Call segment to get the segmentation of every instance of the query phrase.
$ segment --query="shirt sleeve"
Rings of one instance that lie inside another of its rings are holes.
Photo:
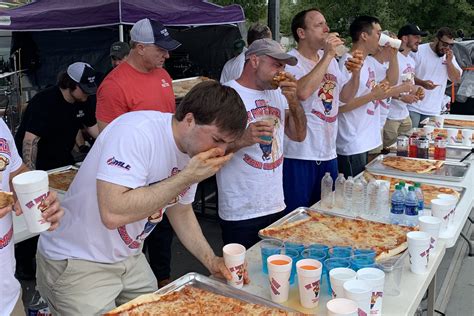
[[[126,101],[124,93],[122,89],[117,83],[110,79],[106,77],[102,83],[99,87],[97,94],[96,114],[97,120],[107,123],[109,123],[119,116],[127,112],[128,112]]]
[[[25,131],[33,134],[40,137],[45,137],[50,129],[49,127],[50,121],[50,114],[48,110],[48,105],[47,100],[41,97],[37,98],[34,98],[30,101],[26,110],[24,110],[29,112],[23,116],[24,123],[25,127]]]
[[[1,123],[0,130],[2,135],[1,135],[7,142],[10,155],[11,172],[18,170],[21,166],[23,162],[21,158],[18,153],[15,143],[15,142],[11,133],[4,121],[0,119],[0,125]],[[3,149],[8,152],[9,151],[4,148]]]

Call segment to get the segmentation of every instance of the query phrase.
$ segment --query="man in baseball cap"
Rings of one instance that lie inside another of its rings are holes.
[[[277,60],[289,65],[294,66],[297,64],[297,58],[284,52],[282,46],[277,42],[273,40],[268,38],[264,38],[256,41],[251,44],[245,54],[246,60],[250,59],[252,55],[260,56],[265,55],[269,56]]]
[[[139,43],[148,44],[153,44],[165,50],[170,51],[174,50],[182,44],[173,39],[170,35],[168,31],[163,24],[157,21],[145,18],[135,23],[130,32],[131,41]]]
[[[67,71],[67,75],[78,84],[81,90],[87,95],[92,95],[96,94],[97,88],[97,80],[96,82],[97,73],[89,64],[82,62],[76,62],[68,66]],[[82,100],[83,102],[86,100]]]
[[[124,61],[125,59],[128,55],[130,50],[130,46],[127,43],[119,41],[113,43],[110,48],[110,52],[109,56],[111,57],[111,63],[113,68],[114,68]]]
[[[408,24],[402,27],[401,27],[398,33],[398,38],[400,38],[405,35],[418,35],[422,37],[424,37],[428,35],[428,33],[424,31],[423,31],[415,24]]]

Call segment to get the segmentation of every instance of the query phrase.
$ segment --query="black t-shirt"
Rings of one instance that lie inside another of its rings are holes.
[[[94,104],[90,101],[91,97],[85,102],[68,103],[64,98],[58,86],[53,86],[38,93],[31,99],[28,106],[23,115],[15,140],[18,151],[22,156],[22,145],[24,137],[26,131],[31,133],[40,137],[38,144],[38,148],[36,164],[36,168],[42,170],[47,170],[75,163],[74,162],[71,152],[74,146],[76,136],[79,130],[85,126],[89,127],[96,124]]]

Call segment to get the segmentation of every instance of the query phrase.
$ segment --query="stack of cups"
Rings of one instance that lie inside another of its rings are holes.
[[[370,315],[370,307],[371,303],[372,289],[369,283],[365,281],[361,280],[351,280],[346,282],[345,282],[343,286],[344,290],[344,294],[345,298],[352,300],[357,303],[358,309],[358,315]]]
[[[433,138],[434,126],[429,125],[425,125],[423,128],[423,130],[425,134],[426,138],[428,138],[430,140],[434,139]]]
[[[271,255],[267,260],[269,277],[269,281],[271,297],[272,301],[278,303],[282,303],[288,300],[289,288],[289,280],[292,267],[292,258],[288,256],[284,255]]]
[[[452,209],[450,213],[449,222],[449,224],[453,224],[456,212],[455,214],[455,212],[456,206],[458,202],[458,197],[454,195],[448,194],[438,194],[437,197],[439,199],[451,202],[452,204]]]
[[[231,243],[233,244],[228,244],[223,247],[223,252],[224,262],[226,266],[230,271],[232,276],[232,280],[228,280],[227,283],[232,286],[236,288],[242,288],[244,283],[243,274],[244,276],[244,266],[246,250],[244,246],[236,243]]]
[[[42,216],[42,211],[46,208],[43,203],[49,192],[49,184],[47,171],[36,170],[23,173],[16,176],[12,179],[13,186],[19,201],[29,231],[33,233],[40,233],[50,228],[51,223],[46,221]]]
[[[456,204],[457,203],[451,200],[441,199],[432,199],[431,202],[432,214],[441,220],[441,226],[440,233],[446,232],[449,225],[452,221],[450,218],[454,216],[454,212]]]
[[[327,302],[326,306],[327,310],[327,315],[330,316],[358,316],[358,307],[357,303],[351,300],[344,298],[337,298],[331,300]]]
[[[330,281],[332,289],[332,298],[344,298],[344,291],[343,286],[346,281],[355,280],[357,275],[355,271],[349,268],[333,268],[329,273]]]
[[[456,144],[457,141],[458,129],[452,128],[448,128],[447,131],[448,144],[452,144],[450,145]]]
[[[443,128],[444,124],[444,117],[440,116],[436,116],[435,119],[435,127],[438,128]]]
[[[471,129],[462,129],[462,145],[467,146],[471,146],[472,144],[472,140],[473,130]]]
[[[428,233],[431,237],[431,240],[430,240],[433,251],[436,251],[437,241],[439,237],[439,233],[441,225],[441,221],[439,218],[431,216],[420,216],[419,219],[419,223],[420,231]]]
[[[424,274],[428,272],[429,253],[431,246],[431,236],[427,233],[418,231],[415,231],[407,233],[408,249],[410,261],[410,268],[413,273],[418,274]]]
[[[303,259],[298,261],[296,265],[297,269],[298,282],[300,301],[301,305],[306,308],[314,308],[318,306],[320,293],[320,283],[322,271],[322,263],[314,259]]]
[[[384,290],[385,274],[382,270],[375,268],[364,268],[357,271],[357,279],[364,281],[370,285],[372,291],[371,295],[370,304],[370,315],[382,315],[382,303]]]

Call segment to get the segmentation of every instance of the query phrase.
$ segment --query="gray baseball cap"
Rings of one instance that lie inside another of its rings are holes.
[[[85,94],[92,95],[96,94],[97,86],[97,73],[89,64],[82,62],[76,62],[70,65],[69,65],[67,69],[67,73],[71,79],[78,83],[78,84]]]
[[[261,56],[262,55],[266,55],[276,59],[285,63],[291,66],[295,66],[298,62],[297,58],[289,54],[285,53],[281,45],[277,42],[271,39],[266,38],[260,39],[255,41],[250,45],[245,53],[245,59],[249,59],[251,55]]]
[[[146,44],[154,44],[166,50],[171,51],[179,47],[181,43],[173,39],[170,35],[168,31],[163,24],[158,21],[145,18],[136,22],[132,28],[130,32],[131,40],[135,42]]]

